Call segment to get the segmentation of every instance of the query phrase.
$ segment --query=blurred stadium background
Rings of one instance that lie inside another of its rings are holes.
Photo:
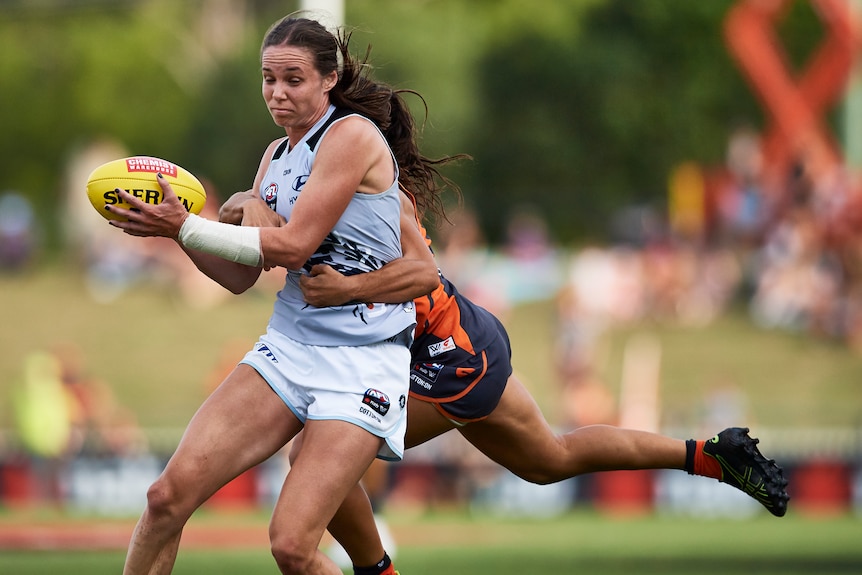
[[[440,265],[464,292],[499,315],[512,333],[515,362],[552,423],[562,429],[603,421],[684,437],[708,435],[728,425],[748,425],[791,475],[791,515],[847,519],[862,514],[862,236],[862,96],[859,73],[862,5],[853,0],[575,1],[352,0],[346,3],[312,3],[354,28],[354,51],[371,44],[376,75],[424,94],[430,110],[421,141],[429,156],[467,151],[475,158],[448,173],[463,186],[463,204],[449,197],[449,219],[433,233]],[[0,280],[3,297],[0,349],[0,517],[15,530],[47,507],[52,517],[137,517],[147,488],[168,458],[196,407],[264,327],[280,277],[270,272],[253,293],[229,297],[198,274],[169,242],[131,240],[106,225],[86,202],[83,183],[91,168],[113,158],[142,153],[174,160],[207,181],[211,215],[227,195],[247,188],[262,150],[277,133],[259,100],[258,44],[266,26],[301,3],[264,0],[3,0],[0,5]],[[500,470],[452,434],[411,451],[404,462],[381,469],[378,493],[384,513],[415,515],[443,509],[549,521],[572,510],[589,509],[602,514],[752,521],[763,512],[737,492],[678,473],[607,473],[544,487],[531,486]],[[231,483],[208,504],[209,509],[267,510],[287,468],[278,456]]]

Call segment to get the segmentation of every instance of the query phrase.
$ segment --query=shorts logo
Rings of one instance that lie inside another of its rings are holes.
[[[256,351],[262,354],[269,359],[274,363],[279,363],[278,360],[270,349],[264,344],[258,344]]]
[[[382,416],[386,415],[390,408],[390,401],[386,394],[378,390],[371,388],[369,388],[365,391],[362,403],[369,408]]]
[[[416,363],[413,368],[414,372],[430,383],[435,383],[444,365],[437,363]]]
[[[452,350],[456,349],[456,345],[451,335],[447,339],[437,343],[432,344],[428,346],[428,352],[431,357],[433,357]]]
[[[458,367],[455,372],[456,376],[460,378],[466,377],[470,376],[475,373],[476,370],[473,368],[466,368]]]

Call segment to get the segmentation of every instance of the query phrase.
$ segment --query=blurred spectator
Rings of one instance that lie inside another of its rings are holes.
[[[12,399],[16,429],[22,445],[30,459],[33,494],[39,499],[56,503],[63,503],[62,480],[74,459],[85,456],[106,457],[120,457],[143,454],[147,449],[146,440],[131,411],[118,403],[110,387],[103,381],[90,377],[85,373],[79,348],[72,344],[63,344],[50,351],[40,350],[33,351],[24,358],[21,382],[13,389]]]
[[[552,296],[559,289],[562,279],[559,272],[559,260],[556,248],[551,242],[546,222],[538,210],[529,205],[521,205],[514,210],[509,219],[506,229],[506,243],[503,247],[503,253],[508,260],[504,262],[509,279],[509,298],[514,303],[542,300]]]
[[[584,367],[577,371],[570,371],[562,373],[564,377],[561,395],[562,421],[562,426],[567,429],[573,429],[587,425],[604,424],[614,425],[618,423],[618,412],[616,398],[604,380],[600,378],[594,366],[590,365]]]
[[[567,282],[570,288],[574,290],[584,321],[593,322],[604,328],[602,324],[627,323],[641,319],[646,312],[646,277],[644,273],[642,252],[631,248],[605,248],[594,246],[575,252],[569,266]],[[651,275],[657,270],[650,270]]]
[[[707,199],[707,193],[705,176],[701,167],[693,162],[682,162],[671,171],[668,186],[668,228],[674,237],[698,244],[702,242],[706,235]]]
[[[61,382],[70,398],[72,407],[72,429],[68,450],[73,455],[114,456],[137,455],[147,450],[146,440],[132,411],[118,401],[112,389],[108,383],[87,373],[81,351],[75,344],[65,343],[55,347],[53,354],[59,365]]]
[[[475,213],[468,207],[449,211],[448,217],[450,224],[441,225],[434,240],[434,249],[439,266],[464,296],[495,314],[504,321],[510,310],[512,303],[509,298],[508,278],[498,276],[499,266],[493,262],[500,260],[489,248],[482,233]]]
[[[570,280],[559,291],[557,298],[557,333],[554,353],[558,380],[561,386],[560,395],[561,426],[571,429],[585,425],[614,422],[616,417],[616,401],[605,382],[598,375],[597,365],[601,340],[607,327],[614,320],[594,298],[597,294],[589,285],[597,285],[601,280],[600,251],[594,248],[574,259],[571,268]]]
[[[826,247],[822,230],[823,223],[813,208],[814,183],[802,167],[795,169],[786,189],[787,205],[767,234],[764,242],[757,252],[755,284],[756,290],[750,303],[752,318],[763,327],[806,331],[837,336],[833,328],[834,305],[838,302],[843,278],[840,263],[831,250]]]
[[[686,325],[705,326],[724,311],[738,290],[742,275],[737,259],[731,251],[722,247],[711,248],[695,246],[690,244],[651,245],[641,252],[646,305],[653,319],[674,320]]]
[[[614,244],[635,249],[640,249],[649,245],[654,245],[662,241],[667,234],[667,224],[653,207],[646,205],[630,205],[618,209],[611,218],[609,225],[610,239]]]
[[[144,275],[145,258],[141,250],[141,243],[108,225],[103,217],[96,212],[83,191],[90,172],[103,163],[129,155],[123,145],[111,140],[100,140],[73,150],[67,163],[64,178],[64,199],[62,225],[67,248],[73,260],[83,268],[85,285],[89,294],[95,301],[105,303],[115,301]]]
[[[23,361],[22,378],[12,392],[13,413],[17,432],[24,449],[30,457],[33,494],[39,499],[56,503],[61,502],[60,478],[64,463],[69,455],[69,447],[72,440],[73,402],[62,382],[60,362],[54,355],[43,351],[34,351],[26,356]]]
[[[752,128],[746,126],[737,129],[729,137],[726,153],[726,168],[730,177],[726,185],[719,193],[717,204],[720,236],[738,246],[748,246],[755,245],[759,242],[770,219],[773,208],[771,199],[763,188],[763,158],[760,135]]]
[[[506,230],[506,244],[504,248],[507,255],[518,262],[532,262],[545,259],[553,250],[550,244],[546,223],[536,210],[528,206],[520,206],[511,214]]]
[[[37,246],[37,234],[35,218],[32,207],[28,199],[17,192],[7,191],[0,194],[0,270],[7,271],[16,271],[22,269],[33,259]]]

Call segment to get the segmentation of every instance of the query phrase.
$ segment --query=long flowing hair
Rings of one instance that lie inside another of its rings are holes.
[[[338,82],[329,95],[331,103],[337,107],[349,109],[366,117],[376,124],[384,135],[397,161],[400,172],[399,183],[413,194],[421,218],[430,217],[435,223],[447,219],[441,195],[447,189],[455,193],[460,202],[461,191],[458,185],[440,172],[439,168],[448,163],[471,158],[468,154],[459,154],[432,159],[425,156],[420,152],[417,142],[417,125],[403,95],[410,94],[420,98],[427,118],[428,111],[427,104],[421,94],[413,90],[399,90],[371,78],[370,45],[361,60],[354,58],[348,49],[352,33],[341,29],[333,33],[317,20],[289,15],[272,25],[265,35],[260,52],[271,46],[288,45],[308,49],[315,57],[315,68],[323,76],[338,71]]]

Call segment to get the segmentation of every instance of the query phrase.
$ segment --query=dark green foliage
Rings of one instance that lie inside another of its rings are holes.
[[[720,27],[732,0],[693,2],[681,0],[598,0],[564,3],[551,0],[497,2],[355,0],[346,4],[348,25],[358,28],[352,46],[358,55],[371,43],[375,74],[401,88],[418,89],[427,99],[430,111],[420,141],[428,156],[469,152],[476,160],[448,171],[462,184],[467,203],[477,208],[489,239],[501,241],[509,214],[526,203],[548,219],[555,238],[569,242],[605,237],[609,217],[624,205],[639,204],[662,209],[668,173],[679,162],[692,160],[709,165],[721,164],[728,132],[740,122],[762,125],[763,112],[725,49]],[[33,199],[51,231],[55,226],[64,170],[70,154],[101,138],[116,140],[132,153],[164,156],[211,180],[220,197],[249,186],[263,148],[278,134],[260,100],[258,62],[259,38],[272,20],[299,7],[297,2],[248,1],[240,39],[227,54],[213,49],[214,36],[199,24],[217,2],[148,0],[70,2],[47,0],[40,2],[3,2],[0,12],[0,189],[18,189]],[[795,1],[778,24],[780,37],[795,68],[802,68],[823,37],[823,27],[809,2]],[[410,101],[421,122],[426,119],[418,101]]]

